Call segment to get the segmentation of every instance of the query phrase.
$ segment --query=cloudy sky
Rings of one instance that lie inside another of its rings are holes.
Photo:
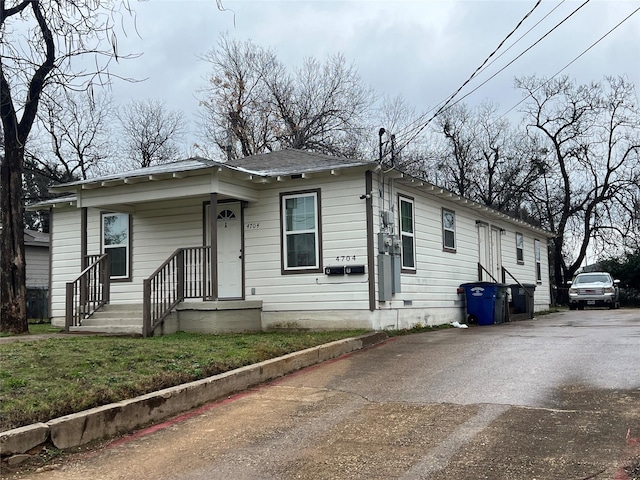
[[[258,45],[275,49],[280,60],[292,70],[300,66],[305,58],[312,57],[323,61],[330,55],[341,53],[356,66],[364,82],[381,95],[402,96],[418,113],[427,112],[454,92],[475,70],[536,4],[538,0],[456,0],[388,1],[356,0],[347,1],[303,0],[275,1],[219,0],[226,11],[220,11],[215,0],[133,0],[138,34],[127,26],[127,36],[118,38],[120,51],[142,53],[139,59],[119,62],[111,71],[117,75],[147,80],[139,83],[116,82],[112,92],[117,103],[125,103],[132,99],[161,98],[170,109],[183,110],[193,133],[198,105],[197,90],[204,85],[209,66],[199,57],[215,46],[222,31],[239,40],[251,40]],[[459,94],[465,95],[491,77],[497,75],[463,100],[472,106],[488,99],[499,105],[501,113],[511,109],[521,100],[521,94],[513,88],[514,77],[534,75],[550,77],[561,71],[581,83],[601,80],[607,75],[623,75],[640,87],[640,0],[542,0],[530,16],[494,57],[495,61]]]

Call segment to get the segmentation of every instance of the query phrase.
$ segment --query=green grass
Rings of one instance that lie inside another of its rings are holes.
[[[53,326],[49,323],[29,323],[29,334],[36,335],[42,334],[59,333],[64,329]]]
[[[245,334],[214,335],[181,333],[159,337],[143,338],[89,336],[47,339],[29,342],[14,342],[0,345],[0,431],[50,419],[202,378],[275,357],[332,341],[363,334],[364,330],[323,332],[292,331]]]
[[[29,334],[34,335],[41,334],[58,333],[62,331],[62,328],[54,327],[50,323],[33,320],[29,320],[28,325],[28,334],[22,334],[17,336],[29,335]],[[16,336],[15,334],[0,332],[0,337],[5,337]]]

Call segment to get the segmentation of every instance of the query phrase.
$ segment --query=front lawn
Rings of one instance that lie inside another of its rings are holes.
[[[300,331],[215,335],[181,333],[159,337],[143,338],[93,336],[74,336],[33,341],[0,344],[0,431],[51,419],[195,380],[293,352],[341,339],[364,334],[364,330],[348,331],[314,332]]]

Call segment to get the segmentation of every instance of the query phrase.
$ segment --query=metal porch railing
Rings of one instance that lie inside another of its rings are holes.
[[[478,281],[483,281],[483,273],[486,273],[489,278],[491,278],[491,282],[498,283],[498,281],[482,264],[478,262]]]
[[[143,336],[152,336],[157,328],[163,328],[165,320],[177,304],[188,298],[207,298],[211,296],[211,247],[197,247],[181,248],[175,251],[143,284]]]
[[[65,329],[68,332],[71,327],[77,326],[81,326],[82,320],[90,317],[96,311],[105,304],[109,302],[110,296],[110,265],[107,254],[93,255],[87,258],[89,264],[81,273],[77,279],[66,284]]]

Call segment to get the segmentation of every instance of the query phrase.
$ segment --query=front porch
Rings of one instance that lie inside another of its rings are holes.
[[[238,333],[262,330],[262,300],[226,299],[213,298],[213,279],[217,277],[217,269],[212,268],[211,247],[178,248],[150,277],[143,280],[142,303],[113,302],[111,297],[112,281],[108,254],[87,256],[85,262],[91,262],[73,282],[67,282],[65,331],[77,333],[102,333],[150,336],[174,333],[178,331],[208,333]]]
[[[198,333],[211,333],[215,334],[256,332],[262,330],[261,318],[262,310],[262,301],[229,300],[231,301],[184,301],[176,305],[166,317],[157,334],[170,334],[179,331]],[[143,335],[143,304],[105,304],[91,316],[82,320],[80,324],[68,327],[69,333],[96,333],[130,335]]]

